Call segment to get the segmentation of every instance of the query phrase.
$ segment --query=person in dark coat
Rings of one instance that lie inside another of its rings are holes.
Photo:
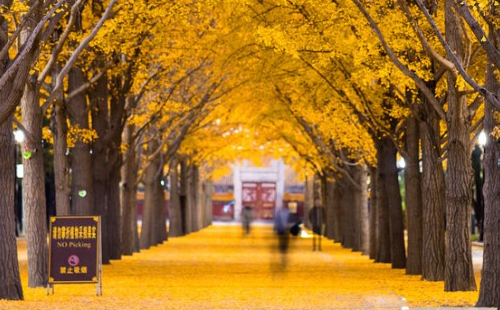
[[[310,222],[312,226],[313,234],[313,251],[317,251],[315,250],[321,251],[321,237],[323,233],[324,222],[325,218],[325,213],[324,208],[318,206],[314,206],[309,212],[308,217]]]
[[[290,213],[288,208],[284,206],[278,209],[275,215],[275,219],[274,228],[278,236],[279,240],[279,249],[282,254],[286,253],[288,248],[289,221]]]

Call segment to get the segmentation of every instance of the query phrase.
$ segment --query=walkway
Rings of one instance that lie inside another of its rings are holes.
[[[243,237],[239,226],[229,225],[217,225],[186,237],[171,239],[165,244],[113,263],[104,267],[104,297],[94,297],[95,287],[90,285],[61,285],[55,287],[55,295],[47,297],[45,289],[25,289],[25,302],[10,302],[0,301],[0,309],[309,309],[399,309],[417,306],[436,306],[473,305],[477,298],[477,292],[443,293],[443,283],[422,282],[418,276],[406,276],[402,270],[391,270],[388,264],[375,264],[365,257],[324,239],[324,252],[311,252],[311,239],[299,238],[292,241],[290,250],[284,261],[276,250],[277,244],[270,226],[256,226],[249,237]],[[20,251],[23,285],[27,283],[25,246],[21,246]]]

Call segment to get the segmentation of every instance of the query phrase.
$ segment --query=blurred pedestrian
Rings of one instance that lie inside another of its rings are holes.
[[[288,248],[289,221],[290,213],[287,207],[284,206],[278,209],[275,215],[275,227],[274,227],[279,239],[279,249],[282,254],[286,253]]]
[[[310,222],[312,226],[313,234],[313,251],[317,251],[315,250],[321,251],[321,237],[323,234],[324,221],[325,217],[325,213],[324,208],[323,208],[319,206],[314,206],[309,212],[308,217]]]
[[[251,229],[251,223],[253,219],[253,208],[246,204],[242,210],[241,218],[242,217],[243,230],[245,234],[249,234]]]

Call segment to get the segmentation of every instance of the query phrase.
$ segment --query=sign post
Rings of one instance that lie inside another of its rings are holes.
[[[59,217],[51,217],[50,222],[49,263],[49,281],[47,287],[47,294],[49,294],[51,288],[54,295],[54,284],[82,284],[95,283],[97,296],[102,295],[102,248],[101,223],[100,216],[63,216]]]

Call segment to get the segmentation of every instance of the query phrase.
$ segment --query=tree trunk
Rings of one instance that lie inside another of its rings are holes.
[[[363,255],[369,254],[369,216],[368,211],[367,188],[367,168],[363,163],[359,168],[359,181],[360,189],[359,200],[358,204],[359,210],[359,217],[358,219],[360,223],[359,228],[359,241],[360,249]]]
[[[106,230],[107,232],[107,243],[109,250],[109,259],[121,259],[121,216],[120,212],[121,208],[120,201],[120,186],[121,176],[120,172],[121,156],[118,150],[114,150],[113,154],[110,154],[110,160],[109,167],[113,167],[109,172],[107,206],[106,214],[107,226]]]
[[[48,261],[46,200],[45,193],[45,175],[42,142],[42,129],[43,115],[39,103],[39,92],[36,79],[36,76],[30,76],[21,101],[22,117],[22,123],[28,133],[22,146],[24,172],[23,183],[23,200],[24,204],[27,233],[28,255],[28,287],[46,287],[48,279]]]
[[[325,190],[324,194],[325,200],[325,206],[324,204],[326,220],[325,221],[325,236],[329,239],[334,240],[338,237],[335,234],[336,223],[335,222],[335,211],[336,213],[335,207],[336,207],[334,199],[335,199],[334,194],[335,181],[332,178],[334,177],[330,171],[324,171],[326,178]]]
[[[73,215],[92,215],[94,199],[92,169],[92,159],[89,144],[84,142],[78,138],[71,152],[71,165],[72,175],[71,206]],[[68,109],[72,112],[69,113],[72,126],[79,129],[89,129],[89,125],[87,105],[85,93],[83,93],[74,97],[68,104]],[[70,93],[85,83],[82,71],[76,67],[70,70],[68,77],[68,90]]]
[[[156,204],[158,200],[156,196],[157,188],[156,184],[159,167],[158,155],[154,158],[150,159],[151,161],[145,169],[145,175],[144,179],[145,189],[145,200],[142,215],[142,226],[140,238],[140,245],[141,249],[147,249],[155,244],[156,237],[155,226]],[[158,146],[157,142],[155,140],[148,142],[148,150],[147,154],[152,154]]]
[[[354,225],[356,224],[354,217],[355,216],[354,212],[355,206],[353,190],[352,186],[349,183],[344,177],[340,183],[341,198],[340,202],[342,211],[341,213],[342,217],[341,216],[342,227],[341,225],[342,232],[341,245],[346,248],[353,248],[355,243],[355,238],[356,238]]]
[[[406,262],[404,235],[404,216],[402,210],[402,206],[398,176],[397,159],[396,155],[397,151],[392,142],[387,138],[383,138],[382,154],[384,162],[382,172],[384,175],[384,180],[383,184],[385,188],[389,211],[390,240],[391,248],[391,256],[392,268],[405,268]]]
[[[110,259],[121,259],[121,225],[120,185],[121,177],[120,170],[123,160],[120,148],[122,141],[122,135],[124,127],[124,118],[125,96],[121,91],[119,95],[113,93],[109,101],[110,106],[109,121],[109,140],[105,141],[106,143],[108,157],[107,170],[108,175],[107,190],[107,207],[106,212],[108,243]],[[115,85],[120,85],[121,79],[114,79],[110,87],[115,91],[120,88]]]
[[[375,260],[377,256],[377,208],[376,210],[377,204],[377,170],[375,167],[369,167],[370,177],[370,185],[369,222],[369,258]]]
[[[0,126],[0,158],[3,158],[0,162],[0,191],[0,268],[0,299],[18,300],[23,299],[23,295],[20,277],[17,252],[14,204],[15,165],[14,160],[15,149],[13,137],[12,116]],[[5,99],[4,92],[0,92],[1,97]]]
[[[198,202],[198,193],[199,173],[198,166],[193,164],[188,167],[190,171],[188,185],[189,186],[188,193],[188,203],[191,215],[191,225],[192,231],[199,231],[200,228],[197,221],[198,215],[200,211],[197,207],[198,207],[197,200]]]
[[[107,193],[108,185],[108,152],[106,144],[103,140],[109,130],[108,119],[108,107],[107,84],[107,79],[104,74],[96,83],[92,90],[92,102],[94,106],[91,110],[92,126],[96,132],[98,137],[93,143],[92,148],[92,159],[93,167],[92,180],[94,189],[93,214],[101,216],[102,230],[102,254],[103,264],[109,264],[111,250],[108,241],[108,221],[106,212],[108,204],[108,197]]]
[[[183,229],[183,236],[191,232],[192,232],[191,219],[191,211],[189,207],[189,202],[188,198],[189,190],[189,167],[187,164],[187,159],[183,158],[181,161],[180,190],[181,212],[182,217]]]
[[[121,171],[123,183],[121,190],[122,225],[121,249],[123,255],[132,255],[135,250],[135,232],[134,217],[134,213],[137,214],[137,205],[133,205],[133,195],[137,195],[134,191],[136,180],[137,161],[136,156],[135,145],[132,139],[134,132],[134,125],[126,125],[124,132],[124,140],[128,145],[128,149],[126,153],[125,163],[122,167]]]
[[[448,87],[448,105],[447,118],[448,140],[448,157],[446,179],[446,238],[445,291],[464,291],[477,290],[473,271],[469,223],[470,221],[472,173],[470,155],[471,151],[470,126],[466,97],[458,94],[456,87],[456,78],[448,73],[447,77]],[[463,40],[460,27],[460,21],[453,9],[453,0],[447,0],[445,7],[445,33],[447,41],[461,59],[464,54],[462,44]]]
[[[377,184],[377,204],[376,208],[377,214],[377,256],[374,262],[391,263],[391,237],[389,219],[389,205],[385,183],[387,182],[387,178],[384,172],[385,170],[385,163],[382,143],[380,140],[376,142],[377,152],[377,166],[378,164],[376,186]]]
[[[309,221],[308,216],[309,210],[311,210],[313,206],[313,177],[309,175],[306,175],[305,186],[305,194],[304,215],[304,226],[309,229],[311,229],[311,224]]]
[[[444,178],[443,169],[440,152],[439,119],[437,113],[424,96],[421,96],[422,106],[421,112],[423,115],[420,124],[422,152],[422,193],[426,193],[422,197],[422,279],[430,281],[440,281],[444,280],[445,245],[444,220],[444,205],[445,201],[444,192]]]
[[[137,209],[138,201],[137,202],[138,183],[134,182],[132,190],[131,203],[130,203],[132,207],[132,218],[133,226],[135,251],[133,252],[140,252],[140,242],[138,224],[138,213]],[[136,172],[139,168],[139,163],[140,162],[136,161],[136,168],[137,166]],[[137,178],[137,171],[135,174],[135,178]]]
[[[207,227],[211,225],[213,221],[213,184],[212,180],[208,179],[206,185],[206,199],[205,203],[206,213],[206,218],[205,227]]]
[[[196,203],[198,212],[197,215],[197,221],[198,229],[200,230],[204,228],[204,220],[206,209],[204,208],[205,202],[205,196],[204,198],[205,192],[204,194],[205,181],[200,171],[200,167],[198,165],[197,168],[198,174],[197,189],[197,199]]]
[[[491,135],[494,128],[499,125],[494,118],[494,114],[499,112],[490,102],[485,101],[485,112],[484,127],[487,138],[487,142],[485,146],[484,168],[485,182],[483,190],[484,198],[484,254],[479,297],[476,307],[493,307],[500,308],[500,219],[500,177],[500,166],[498,160],[500,157],[500,142]],[[495,76],[493,65],[490,63],[487,68],[486,79],[486,85],[487,89],[498,96],[500,91],[500,86]]]
[[[174,237],[183,236],[181,205],[179,193],[179,186],[178,165],[178,161],[176,157],[171,160],[169,172],[170,178],[170,201],[169,224],[169,236]]]
[[[51,126],[51,130],[53,138],[53,159],[56,193],[56,213],[58,216],[71,215],[70,204],[70,195],[71,191],[70,184],[70,172],[68,159],[67,132],[67,117],[65,107],[62,101],[62,93],[57,99],[52,111]],[[52,86],[54,87],[56,82],[56,78],[52,78]],[[53,77],[58,75],[58,71],[54,70]]]
[[[161,165],[157,174],[156,184],[156,195],[157,203],[156,201],[157,214],[155,218],[156,220],[156,243],[160,244],[168,239],[167,233],[166,220],[166,203],[164,186],[161,184],[163,176],[163,166]]]
[[[419,164],[419,135],[418,120],[413,117],[409,117],[406,122],[405,142],[407,155],[405,158],[405,168],[404,172],[405,188],[405,195],[406,215],[408,226],[407,230],[408,238],[408,254],[406,266],[406,274],[411,275],[418,275],[422,273],[422,263],[421,259],[422,253],[422,202],[421,179]]]

